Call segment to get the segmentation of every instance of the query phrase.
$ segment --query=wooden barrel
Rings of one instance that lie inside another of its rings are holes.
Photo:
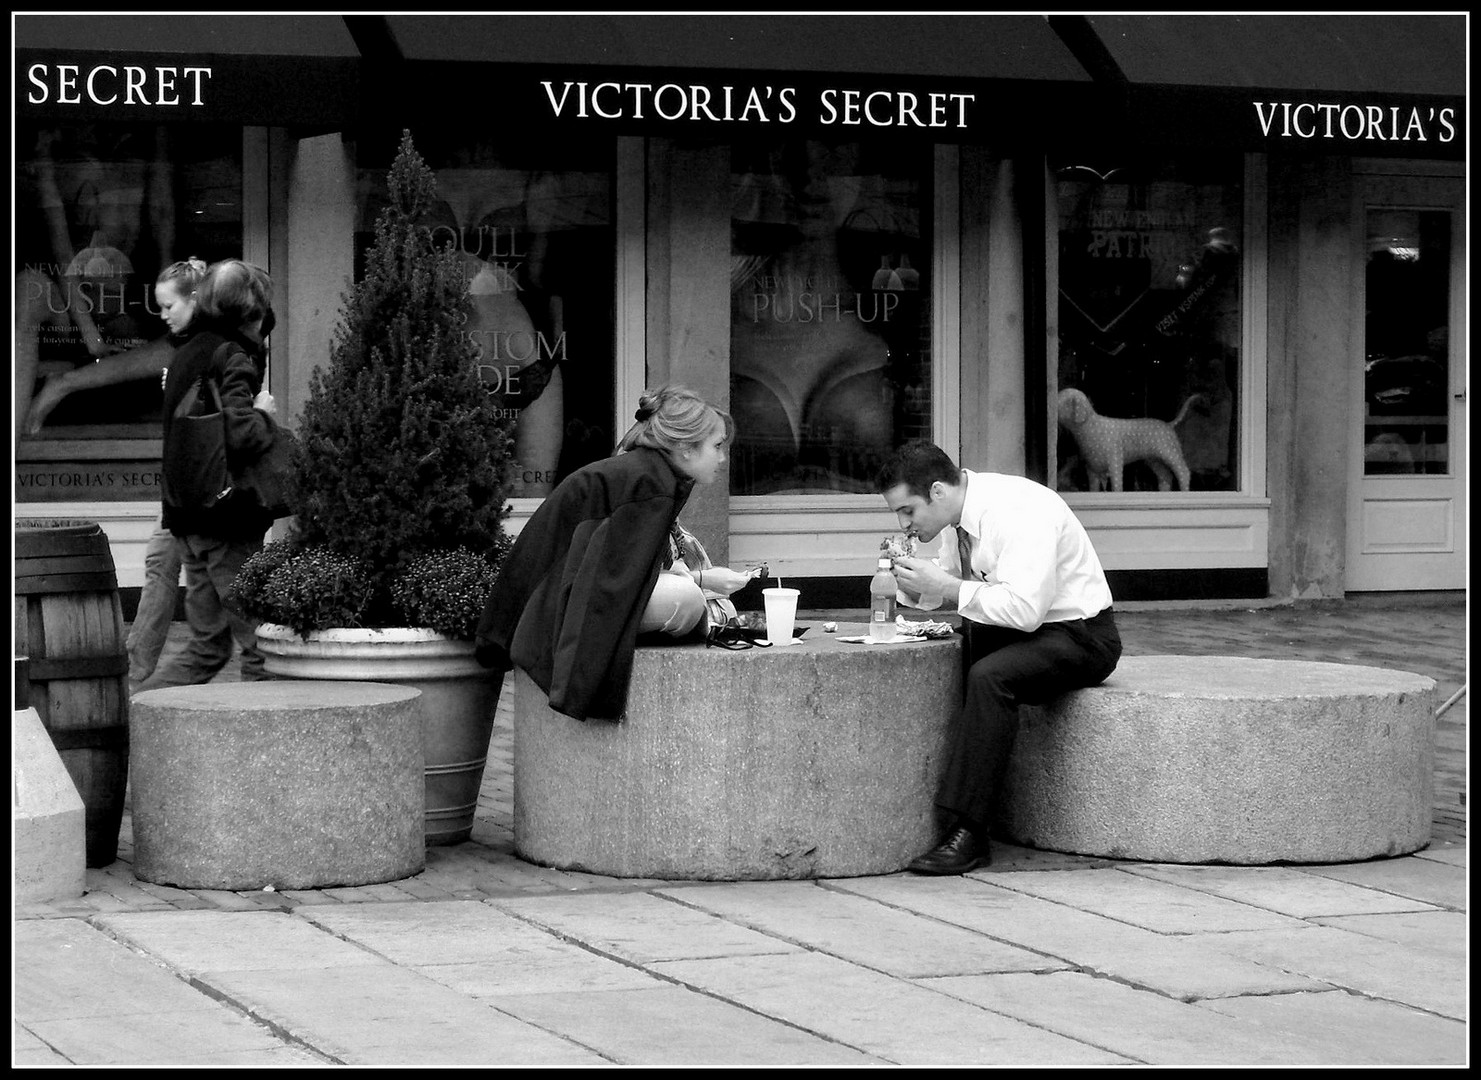
[[[26,656],[30,704],[39,714],[85,805],[86,864],[91,868],[109,865],[116,857],[128,774],[128,667],[122,611],[108,539],[99,525],[93,522],[20,520],[15,527],[15,643],[17,653]]]

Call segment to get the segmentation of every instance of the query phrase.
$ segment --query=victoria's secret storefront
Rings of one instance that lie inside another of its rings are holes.
[[[151,380],[49,399],[47,376],[110,358],[160,333],[150,286],[170,260],[244,255],[273,273],[280,319],[271,344],[271,389],[291,419],[328,350],[342,293],[382,203],[386,170],[403,126],[438,177],[438,201],[426,224],[463,259],[484,380],[516,421],[515,527],[566,472],[610,452],[644,385],[680,380],[729,408],[738,424],[728,482],[699,491],[686,517],[716,557],[806,580],[816,604],[857,604],[880,537],[896,527],[870,482],[885,452],[908,437],[930,437],[970,467],[1025,473],[1061,490],[1089,526],[1119,596],[1318,596],[1356,588],[1464,587],[1463,228],[1464,58],[1461,20],[1314,18],[1299,37],[1317,69],[1325,39],[1344,61],[1304,82],[1278,78],[1284,17],[1038,17],[308,16],[173,16],[146,41],[134,17],[17,18],[16,428],[46,417],[16,441],[17,514],[96,518],[110,533],[123,586],[140,584],[142,546],[157,516],[159,386]],[[1137,461],[1115,476],[1073,414],[1079,402],[1106,416],[1172,422],[1174,461]],[[1238,76],[1199,69],[1199,49],[1208,35],[1267,46]],[[1366,67],[1361,46],[1382,30],[1384,64]],[[1423,72],[1401,65],[1406,46],[1427,58]]]

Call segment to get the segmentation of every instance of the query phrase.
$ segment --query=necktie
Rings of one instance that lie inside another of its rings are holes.
[[[971,562],[971,537],[961,525],[956,526],[958,545],[959,561],[963,580],[974,580],[975,576]]]

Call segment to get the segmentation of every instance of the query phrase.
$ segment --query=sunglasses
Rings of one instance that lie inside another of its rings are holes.
[[[763,648],[771,647],[772,642],[763,638],[758,639],[755,632],[741,626],[735,619],[724,624],[711,626],[706,637],[706,647],[717,647],[736,651],[759,647]]]

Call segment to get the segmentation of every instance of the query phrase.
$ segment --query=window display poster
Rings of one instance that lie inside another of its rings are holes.
[[[162,268],[189,255],[211,261],[241,254],[241,128],[200,125],[187,137],[164,126],[96,123],[51,126],[21,125],[16,131],[14,392],[18,495],[25,501],[156,499],[162,393],[158,370],[143,377],[125,360],[164,338],[166,330],[154,301],[153,285]],[[96,365],[85,385],[77,385],[71,375]]]
[[[735,145],[732,152],[731,409],[738,430],[731,454],[731,494],[872,493],[874,476],[892,447],[912,437],[930,437],[930,235],[923,194],[931,190],[929,153],[867,148],[858,142],[796,141]]]
[[[1237,419],[1241,348],[1240,268],[1243,232],[1241,162],[1236,154],[1224,158],[1055,163],[1059,222],[1058,383],[1058,489],[1064,491],[1238,490]]]

